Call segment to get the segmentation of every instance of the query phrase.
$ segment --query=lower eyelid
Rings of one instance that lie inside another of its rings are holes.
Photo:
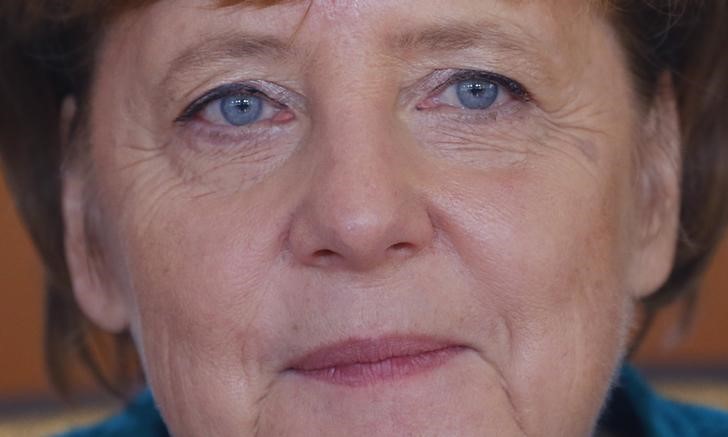
[[[178,133],[185,141],[189,145],[199,151],[214,150],[238,150],[242,148],[248,148],[263,141],[268,141],[277,135],[274,127],[267,125],[268,121],[263,121],[251,125],[246,128],[237,128],[228,126],[214,125],[210,123],[200,122],[195,122],[189,125],[182,127]]]
[[[480,124],[485,125],[496,122],[516,121],[520,119],[521,114],[526,114],[528,107],[526,103],[513,98],[511,100],[496,104],[488,109],[482,110],[465,109],[448,105],[439,105],[439,107],[418,109],[422,115],[432,120],[433,126],[440,122],[449,123],[456,123],[468,125],[476,125]]]
[[[186,136],[193,143],[213,145],[216,147],[248,144],[274,138],[290,125],[296,119],[296,115],[289,109],[272,108],[272,114],[267,114],[260,120],[247,125],[235,126],[224,121],[220,123],[215,123],[199,118],[181,126],[180,135]]]

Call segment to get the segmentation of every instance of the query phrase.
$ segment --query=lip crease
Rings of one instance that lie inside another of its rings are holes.
[[[318,348],[294,361],[289,370],[306,377],[337,385],[352,386],[364,386],[403,378],[424,372],[442,366],[453,357],[466,349],[463,345],[428,337],[398,336],[391,336],[377,339],[351,339]]]

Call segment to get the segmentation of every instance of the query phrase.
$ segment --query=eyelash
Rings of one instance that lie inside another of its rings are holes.
[[[220,86],[203,95],[187,106],[175,120],[176,123],[185,124],[195,119],[211,104],[223,99],[237,95],[245,94],[257,97],[279,109],[284,109],[289,107],[272,98],[254,85],[242,83],[234,83]],[[488,81],[501,87],[517,100],[524,103],[532,101],[532,96],[525,87],[518,82],[505,76],[492,72],[477,70],[458,70],[451,74],[445,81],[434,87],[434,91],[427,98],[431,98],[441,94],[451,86],[461,81],[476,80]],[[438,70],[435,74],[443,72],[445,70]],[[487,109],[480,111],[487,112]],[[469,110],[475,112],[479,110]]]

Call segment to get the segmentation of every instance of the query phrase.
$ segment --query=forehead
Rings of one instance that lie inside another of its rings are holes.
[[[241,54],[261,53],[263,48],[276,49],[306,46],[307,50],[327,40],[346,41],[356,44],[371,42],[389,49],[420,47],[436,48],[463,46],[479,39],[483,42],[491,41],[502,48],[529,48],[535,54],[559,45],[559,53],[572,48],[584,39],[575,36],[586,32],[600,14],[594,13],[593,1],[573,0],[428,0],[402,0],[395,2],[375,0],[250,1],[243,0],[219,2],[187,0],[144,2],[144,6],[125,17],[128,25],[121,27],[133,34],[143,30],[145,53],[159,59],[159,53],[176,55],[184,60],[194,61],[191,51],[212,52],[210,44],[242,48]],[[251,44],[234,44],[246,39]],[[232,33],[249,37],[254,38],[237,38]]]
[[[361,14],[370,14],[376,10],[394,10],[401,6],[417,6],[409,9],[408,13],[415,17],[421,10],[433,20],[448,16],[452,11],[465,7],[494,12],[508,10],[524,12],[530,10],[551,11],[541,19],[573,17],[575,15],[582,15],[586,12],[603,11],[612,0],[428,0],[415,1],[409,0],[401,0],[397,2],[391,2],[379,0],[176,0],[133,0],[108,7],[106,15],[113,17],[120,13],[132,10],[148,9],[152,6],[164,10],[166,15],[173,10],[177,12],[196,8],[198,13],[206,12],[228,14],[238,9],[246,9],[250,13],[258,13],[270,8],[276,11],[274,15],[299,13],[299,20],[308,19],[312,16],[321,17],[340,22],[349,18],[364,18]]]

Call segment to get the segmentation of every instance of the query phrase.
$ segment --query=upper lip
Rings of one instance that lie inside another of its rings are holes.
[[[423,354],[461,346],[450,341],[426,336],[406,336],[394,335],[380,338],[353,338],[322,346],[304,354],[293,361],[289,369],[301,371],[312,371],[350,365],[375,363],[397,357],[415,356]]]

